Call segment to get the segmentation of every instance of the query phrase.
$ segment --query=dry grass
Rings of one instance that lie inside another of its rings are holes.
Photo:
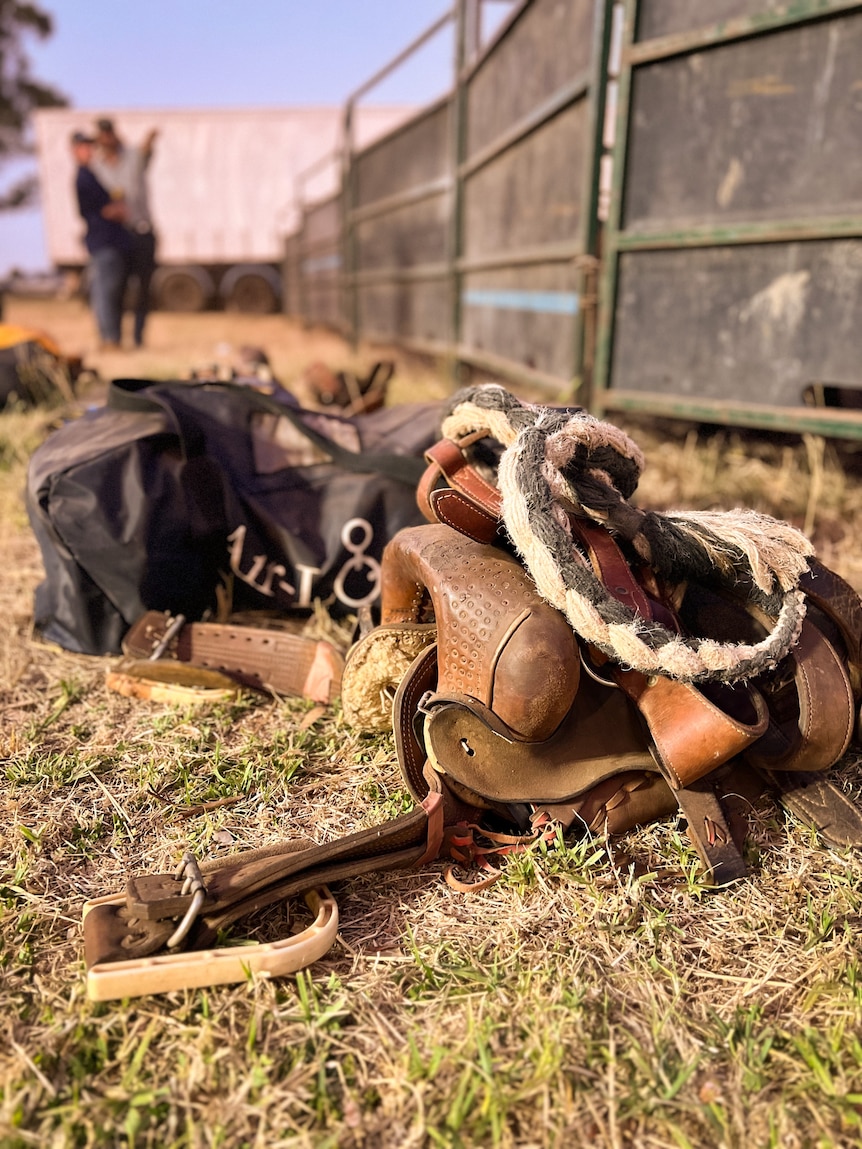
[[[0,589],[0,755],[3,764],[2,1011],[0,1145],[7,1146],[406,1146],[825,1147],[861,1145],[862,1101],[862,864],[851,851],[833,850],[766,800],[750,813],[751,878],[722,893],[708,893],[696,882],[693,852],[675,823],[648,827],[619,844],[615,868],[591,842],[511,860],[500,883],[478,896],[453,893],[437,870],[346,882],[338,891],[342,928],[338,945],[308,976],[96,1006],[84,998],[79,909],[87,897],[121,889],[129,872],[172,866],[186,844],[207,856],[304,833],[319,841],[389,818],[406,806],[390,737],[358,736],[344,725],[337,706],[302,729],[307,704],[246,694],[234,703],[187,710],[133,702],[104,691],[105,662],[39,646],[30,636],[32,597],[41,563],[20,503],[27,457],[53,418],[43,413],[0,415],[0,516],[8,563]],[[684,438],[678,428],[641,425],[631,428],[651,459],[640,498],[658,507],[752,504],[812,526],[823,556],[860,585],[859,493],[852,452],[726,434]],[[151,350],[102,371],[167,376],[200,364],[216,342],[255,342],[267,348],[287,382],[312,357],[348,362],[348,352],[333,336],[303,333],[279,317],[154,317]],[[79,311],[20,303],[6,314],[40,318],[70,350],[84,349]],[[439,379],[404,364],[398,398],[445,391]],[[281,909],[249,923],[256,937],[271,937],[288,928]],[[184,819],[179,807],[239,794],[241,802]],[[853,759],[840,771],[847,789],[860,793],[862,774]],[[655,867],[647,875],[625,867],[626,854]],[[171,806],[154,799],[151,788],[170,787]]]

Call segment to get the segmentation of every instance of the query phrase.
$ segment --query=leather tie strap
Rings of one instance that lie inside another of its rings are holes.
[[[492,543],[500,532],[502,520],[502,500],[498,489],[482,477],[464,454],[464,448],[470,440],[455,441],[444,438],[426,451],[425,457],[429,465],[422,477],[417,490],[417,504],[429,522],[445,523],[478,542]]]
[[[722,886],[746,876],[746,867],[738,845],[735,841],[721,804],[708,779],[703,779],[676,792],[680,809],[687,821],[689,836],[695,846],[703,866],[703,879],[707,885]]]

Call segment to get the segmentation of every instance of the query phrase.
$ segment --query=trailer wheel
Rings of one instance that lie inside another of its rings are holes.
[[[160,268],[154,278],[154,288],[158,307],[162,310],[173,312],[200,312],[207,306],[212,295],[212,288],[208,281],[209,277],[200,269],[190,268],[186,269]]]
[[[278,299],[272,285],[260,275],[251,273],[241,275],[233,285],[227,297],[225,305],[227,310],[244,313],[267,314],[277,311]]]

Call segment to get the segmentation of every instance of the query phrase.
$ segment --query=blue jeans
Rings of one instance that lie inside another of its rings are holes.
[[[105,247],[91,253],[91,271],[92,279],[90,297],[91,305],[95,315],[100,337],[103,342],[120,344],[121,338],[121,328],[124,293],[128,276],[128,262],[126,253],[115,247]]]
[[[142,345],[144,328],[149,309],[151,282],[155,267],[156,238],[152,232],[142,234],[132,233],[132,247],[129,260],[129,272],[131,278],[137,280],[137,295],[134,316],[134,341],[136,348]]]

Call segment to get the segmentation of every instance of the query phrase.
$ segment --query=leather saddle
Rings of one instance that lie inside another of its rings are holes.
[[[723,886],[746,874],[744,806],[769,787],[789,809],[837,845],[862,846],[862,815],[827,775],[858,735],[857,716],[862,689],[862,600],[847,583],[810,556],[793,588],[805,608],[790,642],[755,675],[707,673],[687,679],[638,669],[577,633],[561,610],[547,601],[512,541],[493,465],[474,449],[487,433],[445,438],[431,450],[417,497],[429,524],[400,531],[382,555],[381,622],[357,642],[348,654],[341,687],[345,718],[360,728],[392,729],[404,780],[417,804],[415,810],[387,824],[326,845],[291,842],[199,865],[195,895],[172,874],[133,878],[124,898],[94,908],[84,921],[89,967],[159,953],[181,931],[183,948],[207,947],[222,928],[251,910],[345,877],[376,870],[418,866],[445,855],[463,866],[488,865],[488,857],[524,846],[552,828],[610,836],[681,811],[708,884]],[[608,617],[625,619],[638,632],[677,636],[756,653],[776,630],[778,610],[772,598],[737,591],[728,580],[669,579],[638,554],[640,519],[625,539],[566,497],[554,510],[582,564],[609,595]]]
[[[858,708],[862,691],[862,602],[851,586],[812,557],[799,580],[807,611],[796,640],[779,663],[761,675],[733,683],[691,683],[627,668],[578,638],[560,612],[547,603],[503,536],[501,493],[470,461],[468,436],[461,443],[446,438],[431,449],[417,498],[427,517],[439,525],[403,530],[390,546],[384,565],[382,629],[415,625],[431,606],[438,640],[407,672],[395,697],[394,724],[402,770],[416,800],[424,797],[425,758],[459,796],[525,827],[549,816],[567,829],[577,823],[592,832],[613,834],[681,810],[709,883],[724,884],[745,874],[741,826],[732,797],[750,801],[766,788],[834,844],[862,846],[862,819],[855,805],[824,776],[859,738]],[[664,586],[606,530],[588,518],[567,512],[570,535],[607,589],[645,620],[661,619],[673,629],[747,647],[767,635],[775,620],[750,602],[709,585]],[[348,710],[352,675],[348,674],[344,695]],[[354,648],[348,662],[361,658],[361,648]]]

